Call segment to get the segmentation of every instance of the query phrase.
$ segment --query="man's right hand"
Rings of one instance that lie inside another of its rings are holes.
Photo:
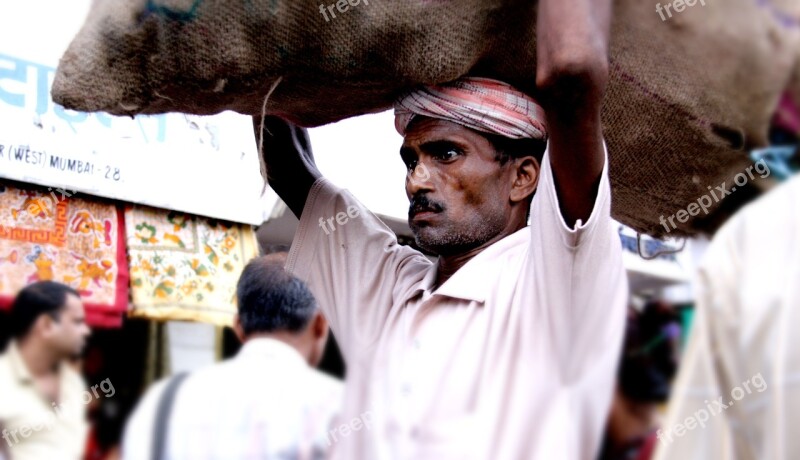
[[[261,131],[261,116],[253,116],[256,144],[263,135],[261,155],[265,163],[268,183],[299,219],[312,185],[322,176],[315,163],[307,130],[278,117],[268,116],[264,117],[263,131]]]

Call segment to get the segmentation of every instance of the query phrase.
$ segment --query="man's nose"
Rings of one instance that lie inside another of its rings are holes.
[[[409,196],[413,196],[421,190],[432,190],[431,177],[430,171],[423,162],[419,162],[412,171],[409,171],[407,178],[407,191]]]

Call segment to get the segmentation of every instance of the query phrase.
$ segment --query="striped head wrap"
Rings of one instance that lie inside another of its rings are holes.
[[[407,94],[398,99],[395,104],[395,126],[398,132],[404,136],[408,126],[416,115],[447,120],[481,132],[495,134],[514,139],[528,138],[543,139],[547,138],[544,110],[529,96],[501,81],[486,78],[466,77],[447,84],[423,87]]]

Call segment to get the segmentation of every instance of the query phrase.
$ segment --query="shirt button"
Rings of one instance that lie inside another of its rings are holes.
[[[404,396],[410,396],[412,392],[412,388],[410,384],[407,383],[402,385],[401,391]]]
[[[421,348],[421,344],[419,340],[420,339],[414,339],[413,344],[413,348],[417,350],[420,350]]]

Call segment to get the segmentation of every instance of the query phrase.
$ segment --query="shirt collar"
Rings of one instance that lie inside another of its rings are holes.
[[[20,383],[27,384],[32,383],[33,381],[32,375],[27,367],[21,354],[16,340],[12,340],[8,346],[8,356],[11,369],[17,379]]]
[[[471,301],[484,304],[494,284],[485,275],[494,272],[493,266],[503,262],[498,256],[513,247],[528,241],[529,226],[518,231],[498,241],[485,249],[471,259],[451,276],[446,282],[435,291],[431,292],[435,282],[438,264],[431,265],[419,285],[412,293],[412,297],[418,295],[419,292],[428,293],[432,296],[442,296]]]
[[[293,347],[279,340],[271,338],[260,337],[250,339],[245,342],[237,356],[246,358],[253,357],[277,359],[307,366],[306,362],[302,355]]]

